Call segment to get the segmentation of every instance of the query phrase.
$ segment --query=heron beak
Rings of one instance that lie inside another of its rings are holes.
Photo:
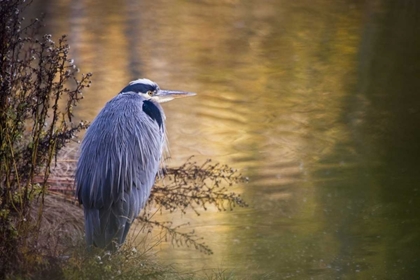
[[[195,96],[196,94],[197,93],[180,91],[163,90],[159,90],[153,97],[157,102],[161,103],[170,101],[176,98],[180,98],[184,97]]]

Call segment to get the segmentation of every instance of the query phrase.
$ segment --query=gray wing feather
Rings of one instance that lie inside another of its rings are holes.
[[[82,144],[80,156],[76,172],[76,190],[79,201],[84,205],[85,217],[86,239],[89,246],[94,245],[104,248],[111,246],[114,239],[120,244],[124,241],[130,225],[147,201],[157,173],[165,139],[164,128],[159,126],[156,122],[143,112],[142,108],[143,98],[136,94],[120,94],[107,103],[88,129]]]

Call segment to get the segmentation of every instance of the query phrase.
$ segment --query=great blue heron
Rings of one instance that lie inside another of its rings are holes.
[[[81,146],[81,150],[75,177],[78,200],[84,207],[86,239],[88,248],[94,246],[110,250],[114,250],[124,242],[131,224],[145,204],[148,199],[157,174],[166,142],[165,127],[165,115],[159,103],[169,101],[175,98],[195,95],[195,93],[176,91],[161,90],[157,84],[147,79],[139,79],[129,83],[118,95],[108,102],[88,128]]]

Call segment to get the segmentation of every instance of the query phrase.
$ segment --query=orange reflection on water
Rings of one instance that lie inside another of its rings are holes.
[[[198,234],[203,236],[215,253],[212,257],[205,257],[191,250],[170,249],[167,243],[160,247],[159,257],[170,261],[177,260],[181,266],[196,270],[205,267],[246,267],[249,271],[262,267],[275,271],[286,253],[285,246],[294,242],[292,236],[297,235],[300,241],[290,250],[299,248],[299,242],[309,242],[329,223],[320,208],[315,186],[317,182],[314,167],[324,158],[334,153],[337,144],[346,142],[349,136],[348,128],[342,122],[343,104],[355,79],[356,57],[360,41],[363,7],[330,1],[257,1],[181,2],[159,1],[100,1],[80,1],[48,3],[57,9],[51,22],[58,24],[54,33],[69,33],[74,51],[75,60],[83,70],[94,72],[92,89],[87,91],[85,101],[76,112],[79,118],[92,120],[103,105],[123,88],[128,81],[144,76],[155,81],[163,88],[198,92],[197,96],[163,104],[166,113],[171,157],[170,165],[180,165],[193,153],[199,162],[209,158],[240,168],[251,180],[250,184],[237,186],[236,191],[243,193],[252,206],[249,210],[235,209],[235,213],[219,213],[213,209],[198,218],[190,212],[186,215],[164,215],[161,219],[171,219],[177,224],[189,221]],[[333,258],[333,252],[339,250],[335,236],[327,235],[316,240],[321,244],[330,244],[324,259]]]

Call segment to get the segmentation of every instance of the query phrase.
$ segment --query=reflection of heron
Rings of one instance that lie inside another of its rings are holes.
[[[84,205],[86,240],[89,249],[93,245],[101,248],[114,249],[124,242],[131,224],[147,201],[158,170],[165,143],[165,116],[159,102],[166,102],[178,97],[191,96],[196,93],[161,90],[157,84],[147,79],[141,79],[130,82],[116,97],[107,103],[89,127],[81,146],[81,152],[77,167],[76,175],[77,195],[80,203]]]

